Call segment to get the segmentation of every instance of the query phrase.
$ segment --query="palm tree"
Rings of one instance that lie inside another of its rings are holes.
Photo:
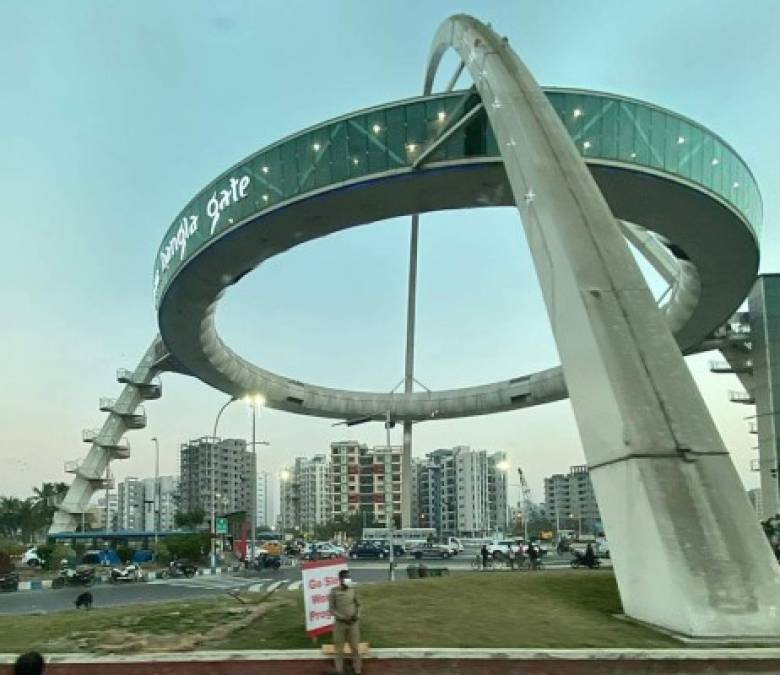
[[[47,530],[52,521],[56,508],[57,501],[67,493],[68,485],[63,482],[43,482],[40,488],[33,488],[34,496],[30,499],[33,512],[33,520],[34,522],[33,533],[36,533]]]
[[[22,501],[14,497],[2,497],[0,500],[0,531],[3,535],[13,539],[17,538],[20,527],[20,514],[22,507]]]

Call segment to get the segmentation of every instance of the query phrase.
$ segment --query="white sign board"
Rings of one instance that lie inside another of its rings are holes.
[[[338,573],[349,568],[345,559],[337,558],[337,559],[307,562],[302,565],[302,587],[304,598],[306,631],[310,638],[333,631],[334,618],[329,610],[329,596],[332,589],[339,585]]]

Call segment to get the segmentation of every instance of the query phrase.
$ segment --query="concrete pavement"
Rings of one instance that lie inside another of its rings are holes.
[[[700,673],[780,673],[780,650],[774,648],[744,649],[688,649],[656,650],[616,649],[612,650],[454,649],[431,649],[373,649],[365,662],[364,672],[368,675],[519,675],[541,674],[556,675],[647,673],[673,673],[677,675]],[[222,652],[217,651],[176,654],[171,653],[124,656],[47,655],[47,675],[188,675],[306,675],[324,672],[329,663],[318,650]],[[0,675],[10,674],[15,655],[0,655]]]

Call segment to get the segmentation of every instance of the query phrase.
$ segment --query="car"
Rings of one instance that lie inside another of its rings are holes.
[[[18,590],[19,582],[19,575],[11,570],[7,572],[0,572],[0,592],[10,592]]]
[[[356,543],[350,550],[349,553],[350,558],[354,559],[363,558],[376,558],[383,559],[389,556],[389,549],[380,545],[372,541],[364,541]]]
[[[23,553],[21,560],[22,564],[35,568],[43,566],[43,561],[38,555],[36,547],[31,547]]]
[[[507,556],[511,548],[516,554],[521,554],[524,549],[524,543],[522,539],[515,540],[495,540],[490,544],[487,545],[488,552],[491,557],[495,559]]]
[[[447,544],[430,543],[414,546],[409,552],[410,555],[418,560],[424,558],[436,558],[447,559],[453,556],[451,547]]]
[[[308,560],[331,559],[340,557],[344,555],[344,551],[341,547],[328,543],[317,542],[309,546],[303,556],[303,558]]]
[[[407,554],[407,550],[402,544],[396,543],[393,547],[393,551],[394,557],[401,557]],[[371,540],[372,542],[381,547],[387,549],[389,556],[389,550],[390,546],[388,540]]]

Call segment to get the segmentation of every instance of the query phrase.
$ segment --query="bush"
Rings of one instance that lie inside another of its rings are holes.
[[[127,546],[119,546],[116,550],[118,556],[121,562],[125,565],[129,564],[132,560],[134,552],[133,549]]]
[[[9,539],[0,539],[0,553],[2,553],[12,557],[21,555],[29,548],[24,545]]]
[[[193,533],[173,536],[166,539],[166,544],[172,559],[187,559],[196,562],[202,562],[209,553],[210,549],[210,537],[209,533]]]
[[[37,546],[37,555],[42,561],[42,567],[46,570],[58,570],[63,559],[68,559],[73,558],[73,551],[68,547],[62,544],[45,544]]]
[[[159,542],[156,546],[153,547],[154,555],[154,559],[156,563],[162,565],[166,565],[171,562],[173,558],[170,550],[168,546],[163,542]]]

